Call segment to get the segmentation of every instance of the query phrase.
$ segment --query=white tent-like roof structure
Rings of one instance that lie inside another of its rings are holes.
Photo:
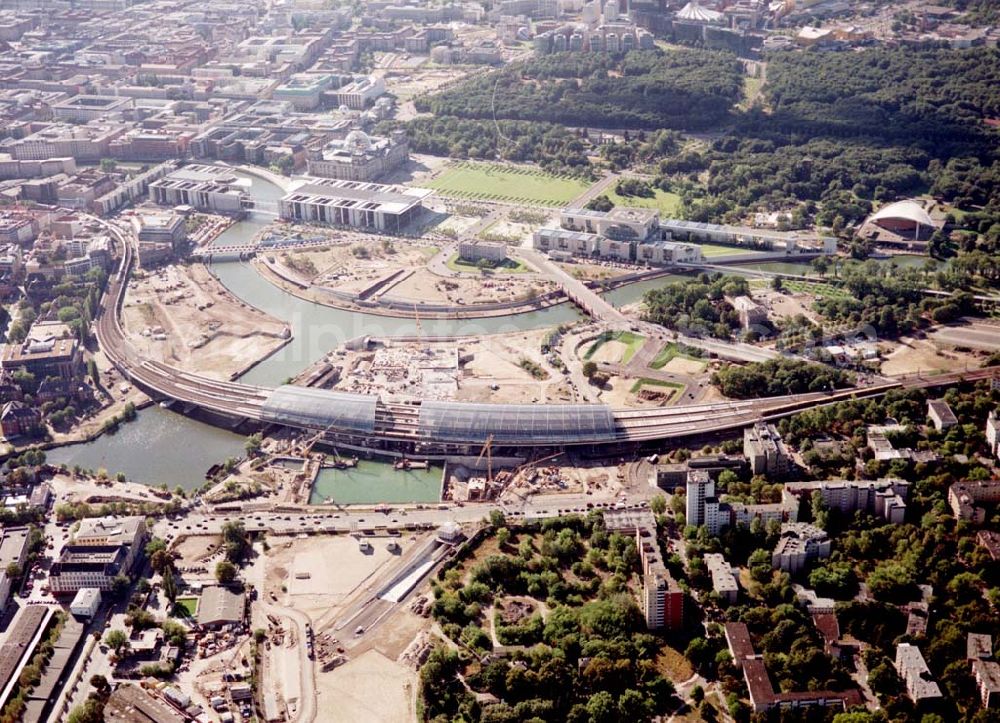
[[[870,217],[869,221],[875,223],[881,220],[894,219],[899,219],[911,221],[922,226],[932,226],[936,225],[928,213],[918,202],[911,200],[903,200],[886,205]]]
[[[722,13],[703,7],[696,0],[692,0],[683,8],[677,13],[676,18],[682,20],[702,22],[719,22],[723,17]]]

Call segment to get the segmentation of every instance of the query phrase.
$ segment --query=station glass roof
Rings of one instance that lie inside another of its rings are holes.
[[[377,397],[288,385],[284,385],[274,390],[268,397],[262,408],[262,420],[270,422],[333,431],[352,431],[370,433],[374,430]]]
[[[443,442],[484,443],[492,436],[495,442],[558,444],[611,439],[615,430],[615,421],[610,407],[595,404],[583,405],[564,404],[546,405],[473,404],[441,401],[425,401],[420,404],[419,431],[422,438]]]

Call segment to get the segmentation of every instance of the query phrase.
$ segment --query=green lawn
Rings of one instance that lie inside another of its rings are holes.
[[[660,351],[652,361],[649,366],[654,369],[661,369],[673,359],[678,357],[695,361],[703,361],[695,356],[684,353],[676,343],[667,343]]]
[[[175,601],[174,612],[180,616],[193,618],[196,616],[198,607],[198,597],[180,597]]]
[[[531,270],[523,263],[515,259],[508,257],[505,261],[493,268],[486,269],[487,272],[500,273],[523,273]],[[462,260],[457,252],[448,259],[446,266],[453,271],[460,272],[473,273],[483,271],[480,267],[473,263]]]
[[[522,166],[465,162],[460,162],[452,165],[440,175],[423,185],[449,197],[555,207],[564,206],[587,189],[589,183],[576,177],[551,175],[533,168]]]
[[[627,364],[638,350],[640,349],[645,340],[644,336],[625,331],[619,331],[617,332],[605,332],[589,347],[584,356],[584,360],[590,360],[592,357],[601,346],[610,341],[616,341],[625,344],[626,348],[620,363]]]
[[[659,189],[654,189],[655,196],[651,197],[631,196],[622,196],[616,193],[612,189],[605,194],[616,206],[642,208],[655,208],[661,211],[661,217],[668,218],[675,217],[680,207],[681,199],[677,194]]]

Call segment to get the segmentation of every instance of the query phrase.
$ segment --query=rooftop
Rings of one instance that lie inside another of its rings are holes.
[[[199,624],[204,625],[236,623],[241,622],[243,618],[245,596],[243,592],[237,592],[227,587],[221,586],[211,586],[204,589],[199,602],[197,615]]]

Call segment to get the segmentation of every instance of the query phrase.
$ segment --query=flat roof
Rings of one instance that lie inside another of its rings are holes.
[[[434,192],[428,189],[424,189],[336,179],[302,177],[292,182],[291,189],[281,200],[285,202],[301,202],[352,207],[363,207],[369,210],[378,210],[391,213],[401,213],[414,206]]]

